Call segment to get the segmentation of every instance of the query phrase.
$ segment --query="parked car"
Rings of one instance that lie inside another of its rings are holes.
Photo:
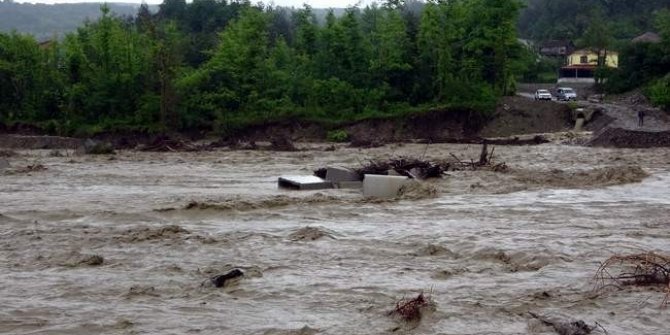
[[[549,91],[544,89],[537,89],[535,93],[535,100],[547,100],[551,101],[553,97]]]
[[[562,101],[576,101],[577,99],[577,94],[572,88],[566,87],[559,87],[557,90],[557,100]]]

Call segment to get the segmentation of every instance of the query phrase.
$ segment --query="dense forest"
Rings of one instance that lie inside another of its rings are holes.
[[[476,0],[427,3],[420,15],[400,3],[389,2],[383,5],[348,9],[338,18],[331,12],[320,25],[309,7],[294,11],[242,2],[166,0],[155,15],[143,5],[134,19],[115,17],[103,6],[100,20],[87,23],[58,42],[40,47],[32,37],[14,33],[0,35],[0,116],[3,123],[24,122],[38,125],[53,133],[83,135],[101,131],[122,130],[158,131],[188,129],[209,129],[223,133],[256,123],[291,118],[333,123],[399,114],[422,106],[438,105],[461,109],[469,113],[491,111],[498,96],[513,93],[515,67],[523,48],[517,43],[515,26],[521,4],[511,0]]]
[[[458,111],[477,118],[492,112],[499,97],[514,93],[516,79],[534,68],[538,58],[518,41],[517,25],[523,27],[524,13],[564,1],[535,1],[523,13],[523,2],[515,0],[462,0],[419,2],[388,1],[382,5],[348,8],[337,15],[329,10],[320,20],[310,7],[294,9],[252,4],[247,1],[197,0],[187,3],[183,0],[165,0],[156,11],[143,4],[134,16],[115,16],[107,5],[101,6],[99,19],[84,23],[74,31],[50,43],[40,44],[31,36],[13,32],[0,34],[0,123],[10,125],[18,123],[35,125],[50,133],[81,136],[110,131],[164,132],[197,129],[226,134],[250,125],[288,119],[306,120],[336,127],[342,123],[371,118],[395,117],[436,107]],[[621,71],[609,75],[620,80],[610,80],[612,90],[624,91],[634,85],[645,86],[660,105],[669,96],[670,80],[661,77],[670,70],[670,13],[661,11],[647,17],[664,37],[664,44],[627,46],[625,52],[634,54],[630,61],[622,61]],[[608,47],[616,37],[605,12],[598,12],[579,34],[590,43]],[[610,5],[625,1],[601,1]]]

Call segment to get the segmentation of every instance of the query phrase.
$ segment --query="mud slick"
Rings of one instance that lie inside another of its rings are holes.
[[[328,232],[323,229],[315,227],[304,227],[294,232],[289,235],[289,239],[293,241],[315,241],[324,238],[328,238],[332,239],[334,238],[331,233]]]
[[[6,135],[0,134],[0,142],[4,148],[23,149],[69,149],[73,150],[79,147],[83,144],[83,140],[69,137],[47,136],[34,136],[12,135]]]
[[[30,174],[35,172],[39,172],[48,170],[48,168],[42,164],[38,163],[34,163],[32,164],[20,167],[12,168],[7,167],[3,172],[3,173],[8,175],[19,174]]]
[[[203,201],[205,202],[192,201],[183,207],[183,210],[205,210],[228,211],[249,211],[261,209],[268,209],[299,205],[307,205],[334,202],[338,202],[339,198],[333,196],[329,196],[319,193],[305,197],[273,196],[266,199],[246,199],[238,198],[219,201]],[[161,212],[176,210],[173,208],[166,208],[156,210]]]
[[[511,172],[516,180],[530,186],[534,186],[564,188],[587,188],[602,187],[640,182],[650,175],[639,166],[613,166],[611,167],[597,168],[589,170],[566,171],[557,169],[546,171],[515,170]]]
[[[172,239],[177,238],[182,235],[186,235],[191,234],[187,230],[177,225],[169,225],[164,227],[154,228],[143,228],[127,230],[124,234],[116,237],[117,240],[130,243],[135,242],[139,242],[157,240]]]
[[[98,266],[104,264],[104,258],[99,255],[85,254],[81,254],[78,252],[72,252],[64,256],[60,256],[64,259],[61,264],[68,267],[87,266]]]

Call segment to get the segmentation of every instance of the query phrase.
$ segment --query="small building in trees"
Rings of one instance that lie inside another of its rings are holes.
[[[632,39],[631,43],[660,43],[662,40],[661,36],[653,32],[647,32],[643,34],[636,37]]]
[[[558,83],[595,83],[596,71],[599,65],[599,60],[603,60],[603,65],[608,68],[618,68],[618,53],[614,51],[604,50],[599,53],[591,49],[581,49],[573,52],[566,57],[566,65],[560,68]]]
[[[590,49],[580,49],[582,50],[577,50],[568,55],[566,63],[568,66],[573,65],[591,65],[596,66],[598,65],[598,61],[601,57],[605,57],[604,65],[611,68],[618,68],[618,53],[614,51],[606,50],[608,51],[601,51],[599,56],[598,52]]]
[[[547,40],[540,44],[539,53],[544,56],[551,57],[564,57],[570,54],[575,50],[575,46],[573,42],[569,40]]]

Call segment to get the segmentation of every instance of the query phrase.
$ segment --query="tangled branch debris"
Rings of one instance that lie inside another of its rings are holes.
[[[480,170],[486,170],[498,172],[503,172],[507,170],[507,165],[504,163],[494,163],[494,148],[489,152],[486,142],[483,146],[478,160],[465,161],[451,153],[451,159],[434,162],[422,159],[409,157],[403,157],[393,158],[386,160],[369,160],[368,163],[359,168],[351,169],[359,175],[361,181],[365,174],[382,175],[388,175],[390,172],[415,179],[420,179],[441,178],[447,171]],[[327,168],[321,168],[314,171],[314,175],[325,179]]]
[[[360,168],[355,170],[358,174],[362,176],[366,174],[383,175],[387,175],[390,171],[394,171],[398,174],[412,178],[420,179],[439,178],[444,174],[445,170],[443,166],[439,164],[414,158],[401,157],[394,159],[389,159],[388,161],[370,160],[368,164]]]
[[[390,315],[399,317],[402,320],[406,322],[411,322],[420,321],[422,317],[422,311],[428,308],[434,308],[435,304],[430,296],[425,297],[422,291],[417,297],[410,299],[404,298],[397,302],[395,308],[388,314]]]
[[[14,151],[10,150],[0,150],[0,157],[11,157],[18,156],[18,153]]]
[[[16,169],[15,172],[18,173],[27,173],[34,172],[43,171],[47,170],[47,167],[39,163],[33,163],[35,164],[28,165],[24,167]]]
[[[115,154],[114,148],[112,144],[108,142],[92,140],[87,138],[83,145],[83,151],[85,154],[96,155],[100,155]]]
[[[298,151],[291,139],[287,137],[276,137],[271,140],[271,144],[270,149],[276,151]]]
[[[486,141],[482,146],[479,159],[478,161],[470,160],[469,162],[461,160],[460,158],[453,154],[449,154],[457,161],[453,162],[450,162],[450,166],[447,170],[455,171],[470,170],[488,170],[498,172],[503,172],[507,170],[507,166],[505,162],[499,163],[494,163],[494,157],[495,147],[489,153]]]
[[[183,140],[174,138],[167,136],[158,136],[148,144],[143,146],[138,149],[141,151],[164,152],[189,151],[200,151],[206,149],[189,143]]]
[[[599,291],[612,286],[619,288],[625,286],[656,286],[663,287],[666,294],[661,306],[667,306],[670,298],[670,256],[650,252],[630,255],[616,255],[611,257],[601,264],[594,277],[596,284],[595,290]]]

